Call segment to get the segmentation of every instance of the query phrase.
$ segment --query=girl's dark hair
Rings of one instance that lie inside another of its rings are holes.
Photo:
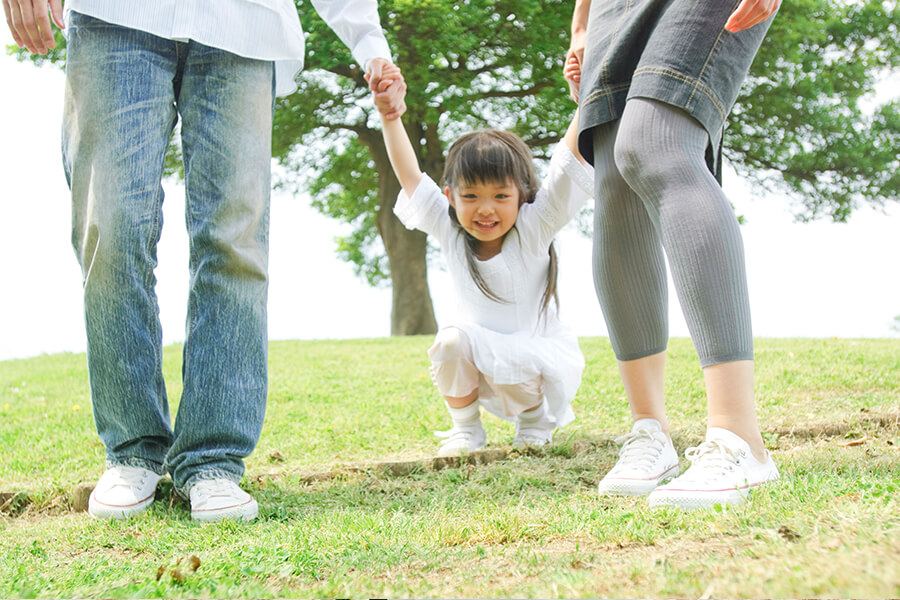
[[[448,153],[443,174],[443,183],[452,192],[468,185],[483,183],[504,183],[508,180],[512,181],[519,191],[520,206],[524,203],[533,203],[539,187],[530,150],[521,138],[511,132],[489,129],[465,134],[453,143]],[[466,260],[469,271],[479,290],[494,301],[507,302],[490,289],[479,270],[476,255],[480,242],[461,227],[454,207],[450,204],[449,213],[452,221],[459,229],[465,240]],[[548,249],[550,260],[546,287],[542,297],[540,311],[544,313],[552,298],[558,309],[557,281],[557,259],[553,243]]]

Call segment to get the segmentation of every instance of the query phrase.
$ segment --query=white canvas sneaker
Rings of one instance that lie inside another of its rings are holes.
[[[230,519],[247,521],[255,519],[258,514],[258,504],[250,495],[245,492],[233,481],[224,479],[198,480],[191,488],[189,493],[192,519],[200,521],[216,521],[224,519]]]
[[[600,495],[614,495],[637,496],[646,495],[655,489],[661,482],[678,474],[679,468],[678,456],[670,438],[662,430],[660,423],[656,419],[647,418],[636,420],[630,433],[620,437],[615,440],[620,447],[618,460],[616,464],[599,483],[598,488]]]
[[[486,434],[480,419],[471,424],[463,426],[459,425],[454,425],[450,430],[438,432],[434,432],[436,436],[444,438],[439,445],[438,456],[441,457],[457,455],[464,451],[471,452],[480,449],[486,445]]]
[[[681,476],[655,490],[648,498],[650,506],[675,506],[688,510],[712,507],[716,505],[736,505],[744,502],[753,488],[779,478],[779,473],[768,451],[765,462],[760,462],[752,455],[749,445],[741,438],[730,431],[720,428],[709,428],[704,443],[686,451],[686,456],[691,462],[689,469]]]
[[[156,488],[161,476],[145,468],[121,465],[116,465],[108,468],[99,479],[89,498],[88,511],[91,517],[105,519],[123,519],[140,513],[146,510],[154,500]]]

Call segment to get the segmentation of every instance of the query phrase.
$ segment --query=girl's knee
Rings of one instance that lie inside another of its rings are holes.
[[[428,352],[429,356],[433,362],[446,362],[471,357],[468,339],[464,332],[455,327],[447,327],[440,330],[436,336],[434,343]]]

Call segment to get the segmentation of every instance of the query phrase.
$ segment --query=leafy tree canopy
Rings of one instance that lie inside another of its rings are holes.
[[[843,222],[862,204],[882,205],[900,198],[900,104],[896,97],[878,106],[871,101],[878,82],[897,71],[900,60],[900,9],[896,0],[785,0],[757,57],[727,125],[724,141],[724,155],[738,172],[763,189],[788,195],[800,219],[828,218]],[[573,109],[560,74],[567,43],[572,4],[562,0],[380,0],[382,24],[409,86],[405,121],[413,139],[418,141],[422,168],[438,181],[446,145],[464,131],[487,126],[511,129],[527,140],[539,156],[561,136]],[[378,157],[380,135],[361,70],[353,65],[350,53],[307,4],[298,0],[298,8],[308,39],[307,68],[300,77],[298,93],[279,100],[276,111],[273,150],[286,170],[282,185],[310,192],[319,211],[352,225],[352,232],[339,241],[339,253],[373,284],[389,276],[375,216],[393,203],[378,181],[391,176],[389,166]],[[58,47],[47,58],[29,56],[26,50],[9,49],[21,59],[64,64],[65,40],[57,35]]]
[[[897,1],[865,0],[785,0],[755,61],[727,125],[724,153],[737,170],[765,188],[786,193],[795,203],[797,216],[806,220],[824,216],[842,223],[863,203],[880,205],[900,198],[900,104],[896,98],[878,107],[871,102],[876,85],[888,74],[896,73],[900,62],[900,13]]]

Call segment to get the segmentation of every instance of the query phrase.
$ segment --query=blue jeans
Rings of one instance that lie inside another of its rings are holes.
[[[255,449],[263,423],[267,391],[267,276],[271,141],[274,94],[274,68],[272,62],[247,59],[191,41],[179,43],[73,12],[68,30],[63,158],[72,197],[72,242],[83,273],[88,365],[95,423],[107,453],[107,464],[139,466],[172,476],[177,491],[184,496],[199,479],[227,478],[238,482],[244,471],[243,459]],[[164,155],[175,124],[180,116],[186,192],[186,224],[190,241],[190,291],[183,361],[183,392],[173,432],[161,366],[162,335],[155,286],[156,249],[162,225]]]

